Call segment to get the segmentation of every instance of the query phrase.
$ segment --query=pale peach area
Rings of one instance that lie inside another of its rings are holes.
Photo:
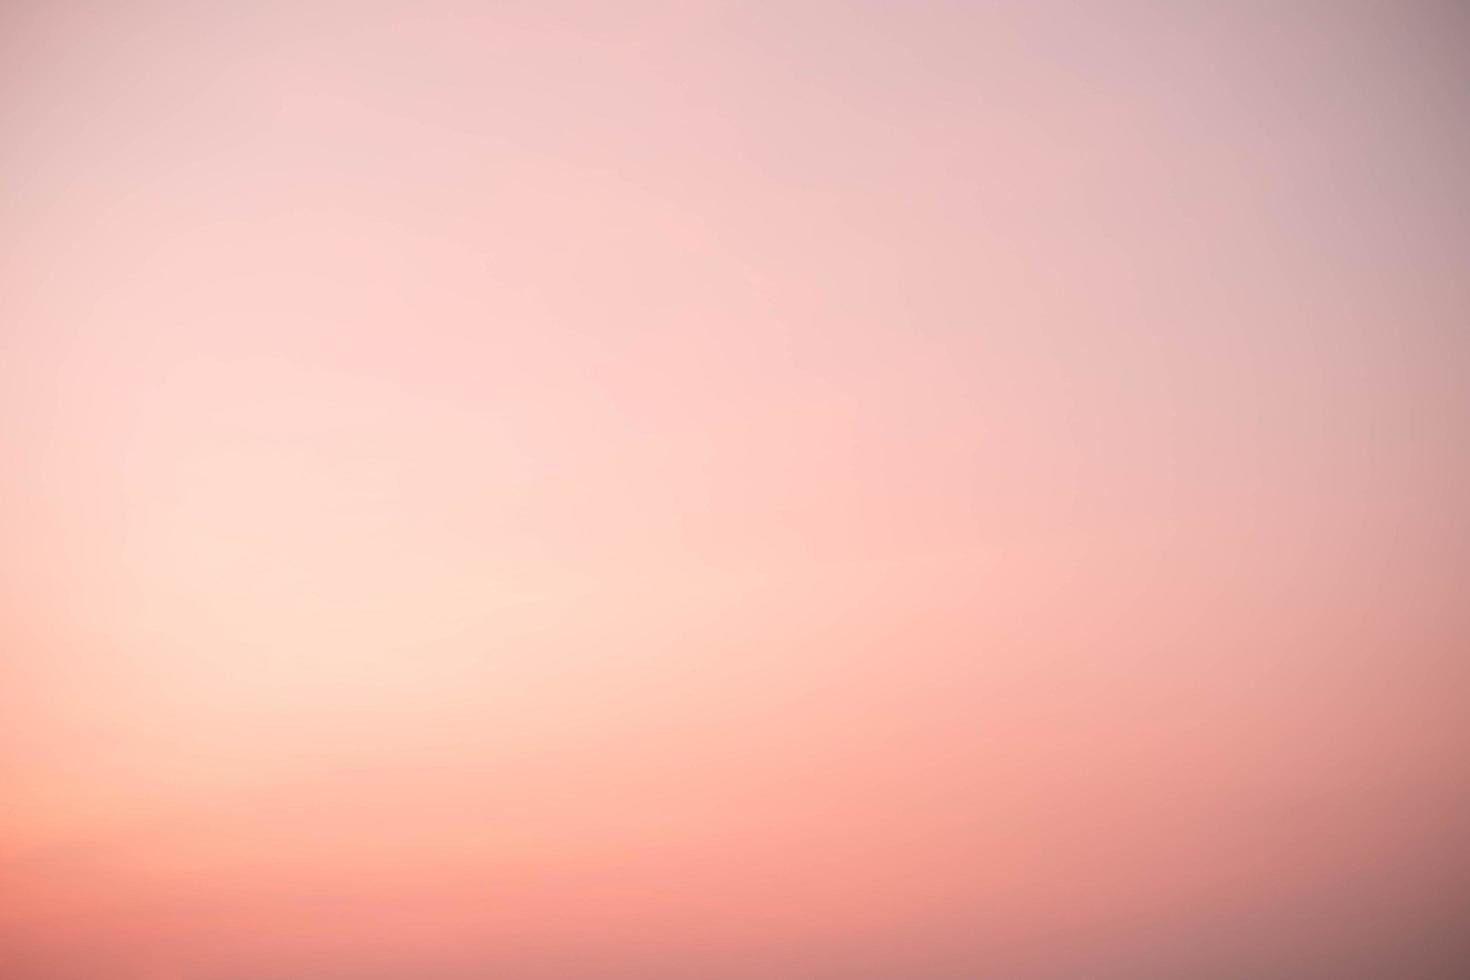
[[[1470,19],[1453,4],[529,3],[14,2],[0,5],[0,980],[518,980],[1461,977],[1470,958],[1470,332]]]

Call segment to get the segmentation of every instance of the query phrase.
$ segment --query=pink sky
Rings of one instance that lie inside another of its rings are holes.
[[[1141,977],[1451,980],[1470,962],[1470,229],[1470,19],[1452,3],[1016,3],[50,2],[0,5],[0,976],[5,980],[1134,980]]]

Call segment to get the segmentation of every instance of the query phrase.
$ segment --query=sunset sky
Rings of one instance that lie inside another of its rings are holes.
[[[779,2],[0,0],[0,980],[1456,980],[1470,974],[1470,10],[1446,2]]]

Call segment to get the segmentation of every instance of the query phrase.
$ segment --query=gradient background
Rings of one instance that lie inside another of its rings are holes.
[[[0,3],[0,976],[7,980],[964,980],[968,978],[1445,978],[1470,976],[1470,14],[1458,3],[1035,3],[89,2]]]

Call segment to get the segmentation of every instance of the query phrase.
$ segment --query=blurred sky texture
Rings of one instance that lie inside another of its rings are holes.
[[[1458,2],[380,2],[8,2],[0,4],[0,975],[7,980],[1209,980],[1451,980],[1470,964],[1470,17]]]

